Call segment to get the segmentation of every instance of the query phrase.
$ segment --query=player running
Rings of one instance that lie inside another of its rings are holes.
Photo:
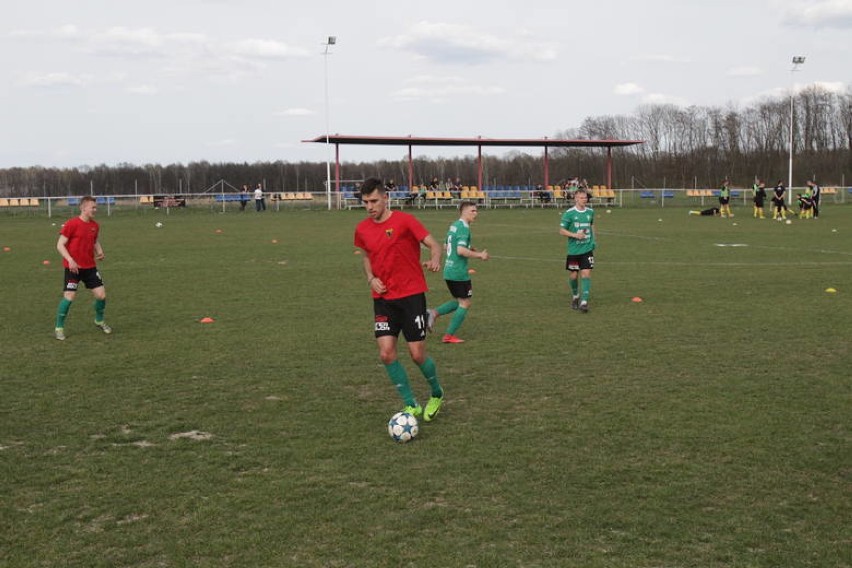
[[[476,258],[486,261],[490,258],[487,250],[477,251],[471,244],[470,224],[476,220],[478,214],[477,205],[471,201],[464,201],[459,204],[460,218],[451,224],[445,241],[446,253],[443,275],[453,299],[429,311],[429,327],[432,328],[437,317],[455,312],[441,342],[455,344],[465,342],[455,334],[464,321],[472,302],[472,284],[468,266],[468,258]]]
[[[438,378],[435,363],[426,353],[425,343],[428,319],[425,294],[427,286],[420,262],[421,243],[430,249],[430,259],[423,264],[429,271],[436,272],[440,269],[441,246],[415,217],[402,211],[394,211],[388,208],[388,196],[382,180],[370,177],[362,183],[360,195],[369,217],[357,224],[353,244],[363,250],[363,269],[373,297],[374,331],[381,360],[389,377],[406,405],[403,411],[418,417],[422,415],[425,421],[431,421],[441,408],[444,392]],[[406,370],[398,360],[397,347],[400,331],[405,338],[411,359],[415,362],[431,388],[431,396],[424,410],[418,403],[412,391]]]
[[[63,296],[57,308],[54,335],[57,340],[64,341],[66,337],[64,331],[65,320],[76,295],[80,282],[84,283],[94,296],[95,325],[105,334],[110,334],[113,330],[104,322],[104,314],[106,303],[106,294],[104,284],[95,262],[104,258],[104,252],[99,240],[99,226],[94,218],[97,211],[97,202],[93,196],[83,196],[80,201],[80,215],[65,222],[62,226],[56,247],[63,259],[64,273],[64,287]]]
[[[574,196],[575,205],[563,213],[561,220],[559,234],[568,238],[567,249],[566,268],[569,272],[569,282],[572,292],[571,308],[585,313],[589,312],[589,305],[591,282],[591,272],[594,267],[595,236],[593,227],[594,219],[594,210],[586,206],[588,199],[588,195],[585,189],[581,187],[575,191]]]

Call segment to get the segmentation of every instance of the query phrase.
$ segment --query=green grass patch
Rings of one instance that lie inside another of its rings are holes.
[[[52,339],[53,318],[61,293],[61,262],[54,248],[59,220],[32,215],[0,219],[0,278],[2,358],[0,375],[0,566],[323,566],[711,567],[850,566],[850,370],[852,366],[852,207],[832,206],[816,221],[793,221],[791,225],[739,215],[732,220],[689,217],[684,209],[600,211],[590,314],[570,311],[563,239],[558,236],[559,210],[483,210],[473,229],[474,243],[494,255],[490,262],[476,262],[474,305],[460,333],[464,345],[428,344],[448,396],[442,412],[410,445],[393,444],[384,425],[401,404],[379,362],[372,332],[372,307],[351,236],[363,212],[292,211],[259,215],[192,211],[130,211],[99,217],[107,259],[100,265],[108,290],[107,320],[115,331],[106,337],[92,325],[91,295],[82,290],[68,317],[65,343]],[[456,212],[446,210],[417,213],[440,241]],[[439,275],[429,275],[431,306],[449,296]],[[401,358],[423,399],[428,388],[406,355]]]

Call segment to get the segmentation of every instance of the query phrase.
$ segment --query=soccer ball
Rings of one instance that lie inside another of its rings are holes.
[[[158,223],[155,223],[155,227],[160,228],[164,225],[160,222],[156,222]]]
[[[400,443],[404,443],[412,440],[417,436],[419,429],[418,421],[413,415],[403,412],[398,412],[393,415],[388,423],[388,432],[393,440]]]

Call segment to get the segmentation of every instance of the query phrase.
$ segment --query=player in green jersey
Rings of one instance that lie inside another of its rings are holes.
[[[569,282],[572,292],[572,300],[571,307],[585,313],[589,310],[589,303],[591,283],[591,271],[594,266],[595,235],[593,226],[594,220],[594,210],[586,206],[588,199],[588,195],[585,189],[579,187],[574,194],[575,205],[564,212],[561,219],[559,234],[568,238],[566,268],[569,272]]]
[[[445,281],[453,299],[429,311],[429,329],[433,327],[437,317],[455,312],[442,339],[442,343],[463,343],[464,341],[456,336],[456,332],[462,324],[471,305],[472,286],[468,263],[469,257],[488,261],[489,257],[487,250],[477,251],[471,244],[470,224],[476,219],[478,212],[476,202],[464,201],[459,204],[460,218],[451,224],[445,241],[446,257],[443,273]]]

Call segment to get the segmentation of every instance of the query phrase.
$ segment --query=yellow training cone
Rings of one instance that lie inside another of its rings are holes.
[[[826,289],[825,292],[830,293],[836,293],[837,291],[835,288],[831,287],[830,287]]]

